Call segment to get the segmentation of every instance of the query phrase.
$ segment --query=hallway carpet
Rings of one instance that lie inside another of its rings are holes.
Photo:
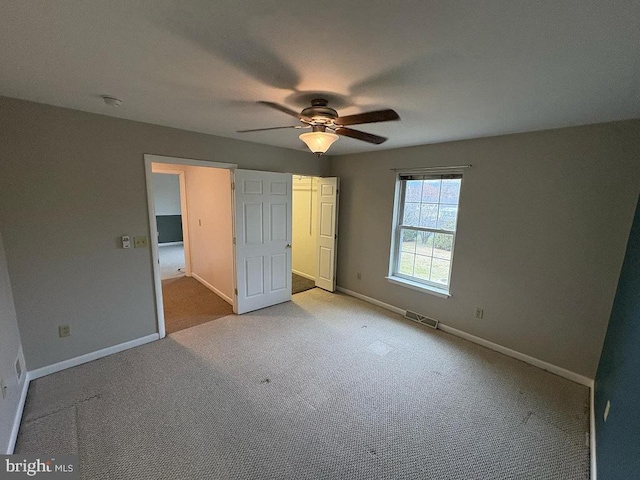
[[[299,275],[292,273],[292,294],[295,294],[303,292],[313,288],[315,288],[315,281]]]
[[[315,288],[294,296],[292,301],[240,316],[230,316],[178,332],[164,339],[32,381],[15,453],[45,455],[78,452],[80,479],[101,480],[214,480],[586,480],[589,476],[589,449],[585,443],[589,425],[589,388],[438,330],[433,330],[351,297]]]
[[[193,278],[184,276],[161,281],[162,286],[165,320],[165,331],[169,334],[226,316],[233,314],[232,306],[220,297]]]

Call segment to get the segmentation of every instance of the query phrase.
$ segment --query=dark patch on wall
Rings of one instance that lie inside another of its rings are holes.
[[[156,217],[158,233],[159,234],[158,241],[160,243],[178,242],[183,241],[182,220],[181,215],[160,215]]]
[[[609,480],[637,478],[640,467],[640,416],[638,412],[640,408],[640,359],[640,201],[636,210],[609,323],[595,383],[596,448],[598,477]],[[607,402],[611,402],[610,412],[606,422],[603,417]]]

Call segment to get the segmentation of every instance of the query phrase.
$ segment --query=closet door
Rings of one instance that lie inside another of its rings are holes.
[[[318,200],[317,247],[318,271],[316,277],[316,286],[322,288],[331,292],[335,291],[336,285],[337,234],[337,226],[339,191],[339,178],[335,177],[329,177],[318,179]]]

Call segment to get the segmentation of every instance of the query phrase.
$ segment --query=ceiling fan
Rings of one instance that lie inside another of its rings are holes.
[[[388,138],[345,127],[349,125],[354,125],[378,122],[394,121],[400,119],[399,115],[393,110],[389,109],[368,112],[341,117],[335,109],[329,107],[326,99],[319,98],[311,100],[311,106],[304,109],[299,113],[276,103],[263,101],[257,102],[297,118],[302,123],[299,125],[242,130],[237,133],[244,133],[280,129],[311,129],[311,132],[303,133],[299,137],[309,148],[312,152],[319,155],[324,154],[333,143],[341,136],[345,136],[370,143],[379,144],[385,142]]]

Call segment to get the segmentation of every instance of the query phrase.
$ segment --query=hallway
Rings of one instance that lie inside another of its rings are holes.
[[[169,334],[223,317],[234,313],[231,305],[192,277],[180,276],[162,280],[162,286],[166,333]]]

